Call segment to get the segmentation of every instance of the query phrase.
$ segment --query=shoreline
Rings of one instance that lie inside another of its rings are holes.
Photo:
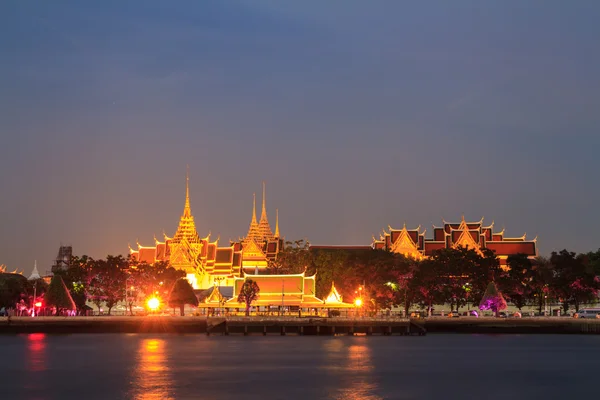
[[[209,318],[192,316],[186,317],[158,316],[145,317],[113,316],[97,317],[10,317],[0,317],[0,334],[47,333],[67,334],[90,333],[155,333],[225,335],[365,335],[397,336],[434,334],[439,333],[474,334],[600,334],[600,319],[578,319],[563,317],[502,318],[485,317],[475,318],[471,317],[457,318],[434,317],[423,319],[364,319],[324,318],[247,317]]]

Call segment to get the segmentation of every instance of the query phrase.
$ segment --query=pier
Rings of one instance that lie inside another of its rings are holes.
[[[210,336],[226,336],[230,335],[251,336],[269,336],[273,335],[290,336],[419,336],[438,333],[493,334],[600,334],[600,319],[578,319],[562,317],[514,318],[453,318],[437,317],[422,319],[323,318],[265,317],[200,317],[148,316],[144,317],[105,316],[101,317],[0,317],[0,334],[44,333],[55,334],[98,333],[149,333],[204,334]]]
[[[318,318],[283,318],[231,317],[227,318],[181,317],[158,316],[152,317],[108,317],[24,317],[0,318],[0,334],[39,333],[57,333],[61,334],[80,333],[192,333],[211,335],[315,335],[323,336],[340,335],[352,335],[406,336],[410,335],[423,336],[426,332],[421,321],[414,321],[406,319],[380,320],[372,319]]]

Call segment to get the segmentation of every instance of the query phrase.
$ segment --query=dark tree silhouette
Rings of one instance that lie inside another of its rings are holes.
[[[251,303],[256,300],[257,300],[260,292],[260,288],[256,282],[250,279],[246,279],[239,293],[237,301],[240,303],[245,303],[246,307],[246,316],[249,316],[250,312]]]
[[[60,315],[60,311],[65,310],[76,310],[76,305],[71,296],[68,289],[60,275],[54,275],[51,281],[47,291],[45,295],[45,301],[47,305],[56,307],[56,316]]]
[[[179,278],[175,283],[170,293],[168,302],[170,307],[180,307],[180,315],[184,317],[184,308],[187,303],[194,306],[198,306],[198,299],[194,293],[193,288],[185,278]]]

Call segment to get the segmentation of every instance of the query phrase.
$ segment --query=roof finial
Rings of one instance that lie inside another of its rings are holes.
[[[280,234],[279,231],[278,214],[278,209],[276,209],[276,224],[274,237],[279,238]]]
[[[251,223],[253,224],[257,224],[256,211],[256,195],[257,194],[253,193],[253,203],[252,218]]]
[[[262,220],[267,218],[266,211],[266,185],[264,181],[262,182],[263,186],[262,201],[262,205],[261,220]]]
[[[184,217],[190,217],[191,215],[190,199],[189,194],[189,165],[187,165],[186,174],[186,196],[184,210]]]

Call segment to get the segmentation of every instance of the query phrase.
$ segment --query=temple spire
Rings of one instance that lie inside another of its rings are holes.
[[[186,177],[186,195],[184,209],[183,216],[186,217],[190,217],[191,215],[190,199],[189,194],[189,166],[187,166]]]
[[[265,220],[266,221],[267,220],[266,203],[266,186],[264,180],[263,183],[263,187],[262,200],[262,204],[261,221]]]
[[[37,262],[35,259],[34,264],[34,268],[31,274],[28,279],[29,280],[34,280],[41,279],[39,272],[37,268]]]
[[[276,221],[275,232],[274,236],[277,238],[279,238],[280,234],[279,230],[278,213],[278,209],[276,209]]]
[[[248,234],[246,235],[246,239],[254,239],[258,238],[259,235],[260,237],[259,230],[259,225],[257,221],[256,214],[256,195],[254,192],[253,197],[253,206],[251,223],[250,224]]]
[[[272,239],[273,235],[271,228],[269,224],[268,219],[266,208],[266,186],[263,180],[263,190],[262,209],[261,216],[259,224],[259,234],[263,240]]]
[[[182,239],[186,239],[188,243],[199,243],[200,239],[198,236],[193,216],[191,210],[190,204],[189,187],[189,166],[186,172],[186,196],[183,214],[182,214],[176,233],[172,239],[173,243],[181,243]]]
[[[257,194],[253,193],[253,201],[252,218],[251,223],[252,225],[257,224],[256,209],[256,195]]]

